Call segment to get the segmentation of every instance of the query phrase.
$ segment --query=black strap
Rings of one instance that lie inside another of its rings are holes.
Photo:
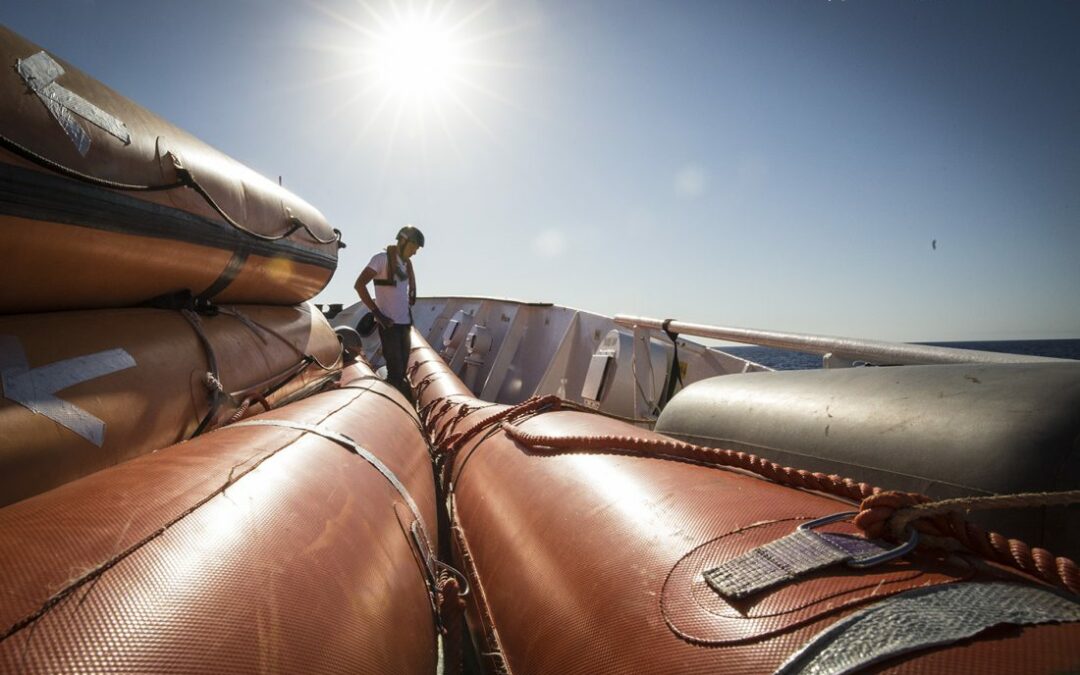
[[[198,300],[210,301],[217,295],[225,290],[235,279],[243,267],[248,257],[248,250],[236,250],[223,270],[214,282],[197,296]]]
[[[398,258],[396,246],[391,245],[386,248],[387,263],[386,275],[384,279],[374,279],[373,284],[377,286],[397,286],[399,278],[402,280],[411,278],[411,263],[407,260],[405,261],[406,269],[404,278],[397,274],[398,270]]]
[[[682,379],[681,370],[679,363],[678,352],[678,333],[670,329],[670,325],[673,319],[665,319],[662,324],[662,329],[671,340],[673,344],[673,356],[671,370],[668,379],[668,383],[664,398],[665,401],[669,401],[674,395],[677,381],[679,386],[685,386]]]

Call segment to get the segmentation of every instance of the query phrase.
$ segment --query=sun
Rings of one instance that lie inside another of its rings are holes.
[[[370,71],[376,84],[388,93],[414,102],[435,102],[452,94],[455,86],[460,82],[464,51],[462,42],[456,37],[453,27],[438,18],[413,14],[395,17],[386,23],[374,37],[368,56]]]
[[[335,98],[323,111],[326,121],[348,120],[349,128],[343,154],[351,156],[356,147],[382,148],[384,174],[392,163],[418,167],[433,166],[453,155],[462,159],[482,133],[485,142],[498,142],[496,129],[489,125],[490,119],[505,120],[505,109],[521,110],[508,93],[527,66],[513,60],[520,32],[529,26],[493,0],[309,0],[311,6],[334,21],[333,33],[323,33],[324,40],[311,43],[311,47],[332,56],[324,75],[304,83],[309,87],[335,86]]]

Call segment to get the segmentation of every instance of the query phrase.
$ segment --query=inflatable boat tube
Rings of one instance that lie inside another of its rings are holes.
[[[415,418],[398,392],[375,380],[354,377],[348,388],[321,393],[244,422],[121,464],[0,510],[0,672],[307,673],[435,673],[437,646],[425,565],[435,545],[435,507],[429,455]],[[429,544],[418,544],[424,531],[432,535]]]
[[[705,580],[717,570],[754,581],[762,547],[794,535],[800,524],[857,508],[844,500],[781,485],[740,471],[689,461],[668,438],[613,419],[574,410],[498,406],[475,400],[429,346],[414,349],[411,376],[436,452],[443,456],[455,555],[471,584],[467,617],[477,652],[489,673],[743,673],[850,672],[818,665],[838,653],[857,668],[874,662],[876,672],[1011,672],[1042,673],[1068,671],[1080,666],[1078,601],[1031,583],[1027,577],[967,554],[910,553],[866,570],[838,564],[800,574],[744,596],[723,594]],[[1049,622],[1006,619],[1013,594],[1042,598],[1025,607],[1061,605],[1062,613]],[[824,535],[853,548],[869,544],[849,522],[835,522]],[[947,625],[950,615],[974,627],[962,638]],[[670,446],[666,453],[627,453],[626,447]],[[936,604],[949,607],[940,614],[925,609]]]
[[[721,376],[693,384],[675,396],[659,417],[656,431],[697,444],[747,451],[789,466],[846,476],[888,489],[923,493],[936,499],[1079,489],[1080,477],[1080,363],[916,366],[755,373]],[[1080,557],[1080,507],[1058,507],[1019,511],[990,511],[972,515],[977,523],[1065,555]]]
[[[0,317],[0,487],[0,505],[9,504],[90,473],[180,441],[232,419],[259,412],[312,391],[340,372],[340,345],[330,325],[309,304],[296,307],[245,306],[223,307],[213,317],[160,309],[112,309]]]
[[[183,290],[223,303],[294,304],[310,299],[327,284],[336,266],[340,238],[318,211],[283,188],[168,123],[46,51],[0,25],[0,215],[0,250],[8,252],[0,292],[0,314],[135,305],[154,297]]]

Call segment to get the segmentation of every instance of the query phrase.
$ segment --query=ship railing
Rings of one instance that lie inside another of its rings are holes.
[[[1048,357],[1024,355],[916,344],[720,326],[627,315],[616,315],[613,320],[617,325],[634,330],[638,335],[642,331],[669,331],[679,334],[774,348],[822,356],[823,367],[828,368],[874,365],[991,364],[1013,363],[1062,362],[1067,360]]]

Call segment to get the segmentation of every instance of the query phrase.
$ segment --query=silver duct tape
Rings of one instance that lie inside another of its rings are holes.
[[[66,108],[114,136],[126,144],[130,143],[130,134],[124,123],[118,118],[104,111],[83,98],[54,82],[41,93],[58,102]]]
[[[16,67],[27,86],[37,95],[67,134],[80,153],[85,156],[89,150],[91,141],[87,132],[72,115],[72,112],[117,138],[126,144],[130,143],[130,134],[123,121],[99,108],[80,96],[58,84],[55,80],[65,72],[62,66],[42,51],[26,59],[20,59]]]
[[[833,625],[811,640],[776,671],[776,675],[840,675],[854,672],[896,656],[936,646],[946,645],[966,639],[996,625],[1033,625],[1047,623],[1068,623],[1080,621],[1080,602],[1043,587],[996,582],[992,583],[961,583],[914,590],[888,598]]]
[[[92,141],[87,131],[61,103],[38,92],[38,96],[68,136],[80,154],[85,157],[89,151]]]
[[[32,56],[25,59],[19,59],[16,68],[20,75],[33,92],[38,93],[65,72],[62,66],[42,50]]]
[[[106,426],[102,420],[85,410],[56,396],[57,392],[77,384],[136,366],[134,358],[123,349],[112,349],[56,362],[35,368],[30,368],[21,345],[15,336],[0,336],[0,379],[4,397],[54,421],[99,447],[103,445]]]

